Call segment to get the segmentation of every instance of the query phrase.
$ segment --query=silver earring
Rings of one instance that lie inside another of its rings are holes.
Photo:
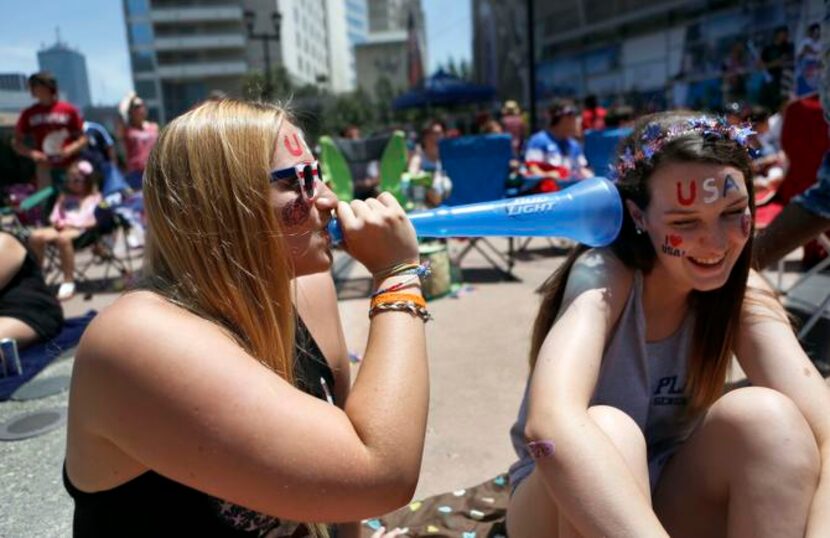
[[[642,235],[644,232],[644,230],[638,227],[636,228],[635,228],[637,236],[638,235]]]

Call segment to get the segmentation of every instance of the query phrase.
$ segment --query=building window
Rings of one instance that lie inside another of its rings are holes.
[[[127,0],[126,5],[127,12],[129,16],[134,17],[140,17],[147,16],[149,12],[148,0]]]
[[[156,84],[154,81],[144,80],[138,80],[135,84],[135,90],[138,95],[144,99],[154,99],[157,97]]]
[[[145,22],[131,22],[129,25],[129,33],[131,46],[145,46],[153,44],[153,37],[151,28],[149,24]]]
[[[131,57],[132,67],[134,72],[146,72],[154,70],[154,60],[152,51],[131,51]]]

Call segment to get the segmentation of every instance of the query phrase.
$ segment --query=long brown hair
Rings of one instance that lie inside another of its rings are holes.
[[[692,409],[701,409],[715,401],[722,392],[729,364],[738,333],[742,308],[752,261],[752,232],[749,237],[726,282],[720,289],[708,291],[693,291],[689,299],[691,307],[696,314],[692,348],[689,360],[686,392]],[[750,209],[754,223],[755,208],[750,161],[746,149],[729,138],[695,131],[670,140],[650,159],[638,159],[634,167],[629,169],[618,178],[617,187],[623,200],[630,200],[644,212],[650,203],[649,179],[658,167],[666,163],[705,163],[732,166],[741,171],[745,179]],[[538,290],[542,297],[540,309],[533,326],[530,355],[530,363],[533,368],[543,342],[554,322],[561,306],[568,276],[576,258],[588,248],[580,244],[554,274],[546,280]],[[627,267],[647,273],[652,270],[656,259],[656,253],[648,235],[636,233],[635,225],[628,211],[624,209],[622,226],[619,236],[609,247]],[[642,136],[649,125],[657,124],[664,132],[674,126],[686,124],[691,118],[701,115],[689,112],[664,112],[643,117],[620,146],[620,153],[629,150],[634,155],[643,150]]]

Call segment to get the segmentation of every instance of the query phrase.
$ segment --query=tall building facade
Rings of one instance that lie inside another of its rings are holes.
[[[367,0],[345,0],[346,12],[346,24],[349,54],[350,72],[350,90],[357,88],[357,72],[355,47],[363,43],[367,40],[369,29]]]
[[[529,67],[526,0],[473,0],[472,10],[473,22],[473,74],[476,82],[497,88],[497,97],[502,101],[510,99],[525,103],[529,101],[529,87],[528,83]]]
[[[33,100],[28,89],[28,78],[25,74],[19,73],[0,73],[0,112],[8,112],[17,113],[22,109],[32,104]]]
[[[58,81],[60,94],[67,100],[82,110],[91,104],[90,91],[85,56],[79,52],[71,48],[65,43],[57,40],[55,44],[38,51],[37,55],[40,70],[50,71]]]
[[[414,31],[421,57],[421,66],[427,65],[427,55],[423,9],[419,0],[368,0],[368,24],[369,32],[365,40],[355,47],[356,66],[358,86],[369,93],[377,93],[380,85],[388,85],[394,94],[409,88],[407,53],[409,49],[408,33],[410,16],[414,25]]]
[[[314,84],[336,92],[347,89],[350,78],[344,0],[123,0],[134,85],[136,91],[147,103],[151,116],[165,123],[216,91],[232,96],[241,97],[246,79],[252,72],[264,72],[267,62],[273,68],[283,67],[295,86]],[[280,34],[280,41],[249,38],[249,23],[255,34]]]
[[[541,108],[555,95],[579,99],[593,93],[607,104],[622,102],[644,108],[660,109],[675,106],[698,108],[717,108],[727,99],[758,102],[765,75],[758,62],[765,46],[771,44],[774,30],[782,25],[789,28],[791,41],[797,46],[808,23],[817,20],[821,12],[818,0],[561,0],[555,1],[533,0],[537,105]],[[516,98],[520,85],[525,105],[529,93],[525,67],[516,71],[515,66],[528,65],[529,59],[512,58],[510,50],[527,34],[527,14],[517,12],[524,0],[474,0],[474,66],[476,78],[482,82],[495,83],[502,98]],[[727,80],[730,70],[740,84],[737,89],[730,89]],[[519,85],[511,74],[517,72],[526,78]],[[526,40],[521,54],[527,56]]]

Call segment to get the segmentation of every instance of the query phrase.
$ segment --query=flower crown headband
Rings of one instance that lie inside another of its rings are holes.
[[[715,118],[703,116],[688,119],[681,123],[673,125],[664,130],[657,122],[651,122],[646,125],[640,137],[642,147],[635,152],[630,145],[626,146],[625,150],[619,157],[615,170],[617,179],[636,167],[639,162],[649,162],[668,143],[681,137],[691,134],[698,134],[704,137],[713,137],[732,140],[749,150],[749,136],[756,134],[749,124],[735,125],[730,125],[722,118]]]

